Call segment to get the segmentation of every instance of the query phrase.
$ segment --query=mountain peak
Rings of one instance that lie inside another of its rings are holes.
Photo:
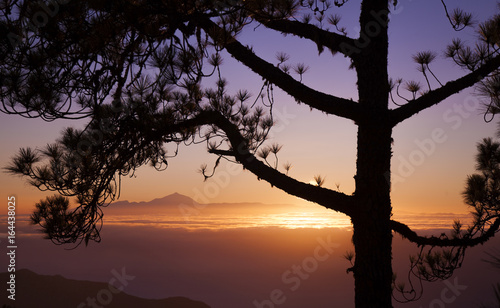
[[[132,202],[127,201],[127,200],[115,202],[109,208],[120,209],[138,209],[151,208],[153,207],[161,209],[166,209],[175,206],[183,205],[188,206],[195,206],[199,204],[196,201],[189,197],[181,194],[177,192],[171,194],[164,197],[154,199],[150,201]]]
[[[155,205],[190,205],[199,204],[191,198],[176,192],[174,193],[161,198],[157,198],[152,200],[148,202],[146,202],[146,204]]]

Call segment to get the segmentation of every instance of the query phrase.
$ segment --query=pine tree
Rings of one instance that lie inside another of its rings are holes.
[[[422,247],[421,254],[412,259],[411,272],[419,278],[428,280],[445,279],[461,264],[466,248],[483,243],[499,230],[497,144],[485,140],[481,149],[491,154],[480,168],[480,174],[469,178],[465,200],[475,211],[475,222],[465,230],[457,221],[451,236],[429,237],[417,235],[408,225],[392,220],[390,185],[393,128],[423,110],[435,106],[454,94],[474,86],[489,100],[488,113],[495,114],[500,109],[500,54],[499,15],[479,24],[477,44],[471,47],[459,39],[452,40],[445,54],[467,72],[461,77],[443,84],[429,66],[437,58],[434,52],[419,52],[414,58],[427,84],[426,90],[416,81],[390,80],[388,73],[389,17],[398,0],[361,0],[358,37],[349,36],[334,11],[350,1],[230,0],[149,1],[145,0],[87,1],[39,1],[2,0],[0,6],[0,96],[3,112],[48,120],[63,118],[88,119],[90,124],[83,130],[68,128],[59,140],[42,150],[21,149],[8,168],[10,172],[26,176],[32,185],[41,189],[56,191],[58,195],[39,202],[32,217],[33,223],[42,225],[48,238],[59,244],[99,241],[103,208],[118,196],[120,177],[131,175],[141,165],[149,164],[162,171],[170,157],[162,146],[205,142],[209,152],[217,157],[215,168],[222,158],[234,161],[259,178],[288,193],[349,216],[353,224],[354,264],[351,270],[355,279],[355,302],[357,308],[392,307],[393,288],[406,295],[414,293],[394,284],[392,265],[392,231]],[[323,187],[324,178],[317,176],[317,185],[299,182],[289,174],[290,164],[282,172],[280,166],[269,163],[267,158],[278,153],[282,146],[265,142],[274,123],[272,115],[273,100],[252,100],[246,90],[229,95],[226,82],[220,72],[223,50],[263,79],[262,91],[271,93],[276,86],[294,98],[296,102],[330,115],[352,120],[358,128],[355,192],[351,195]],[[307,64],[287,65],[287,54],[278,54],[277,63],[268,62],[238,40],[238,33],[256,25],[315,43],[320,54],[326,50],[349,59],[357,79],[357,101],[317,91],[301,82],[308,68]],[[447,19],[457,31],[472,25],[472,16],[460,10],[449,12],[443,0]],[[219,80],[212,89],[202,82],[209,75]],[[69,207],[68,197],[74,197],[79,205],[75,210]],[[432,90],[430,80],[438,82],[440,86]],[[207,178],[211,175],[204,166],[201,171]],[[400,94],[406,90],[409,97]]]

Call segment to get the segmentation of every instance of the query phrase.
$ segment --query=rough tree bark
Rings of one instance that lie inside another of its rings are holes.
[[[392,235],[390,225],[392,210],[390,196],[390,180],[388,176],[390,168],[392,127],[388,118],[388,74],[387,70],[388,44],[387,28],[388,24],[388,0],[379,0],[375,1],[363,1],[360,18],[361,32],[358,40],[359,54],[354,57],[354,63],[357,71],[359,103],[364,109],[363,117],[358,121],[357,172],[355,177],[356,189],[354,195],[357,210],[352,214],[353,232],[353,242],[355,249],[355,261],[353,269],[355,281],[355,304],[357,308],[392,307]]]

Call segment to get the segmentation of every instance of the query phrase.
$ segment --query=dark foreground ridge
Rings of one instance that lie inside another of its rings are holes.
[[[95,307],[118,308],[134,308],[138,307],[145,308],[211,308],[206,304],[199,301],[194,301],[184,297],[173,297],[162,299],[146,299],[126,294],[110,287],[109,283],[99,282],[83,281],[68,279],[58,275],[53,276],[45,275],[40,275],[26,269],[16,270],[16,292],[15,301],[9,300],[6,288],[2,288],[0,302],[0,306],[20,308],[32,308],[36,307],[43,308],[80,308]],[[0,281],[7,282],[10,273],[0,273]],[[116,289],[121,287],[119,277],[114,282]],[[120,275],[120,271],[118,269],[115,274]]]

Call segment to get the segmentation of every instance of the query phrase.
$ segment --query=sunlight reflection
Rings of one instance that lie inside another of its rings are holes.
[[[350,220],[344,215],[329,211],[302,211],[298,212],[263,214],[243,214],[239,215],[233,214],[217,214],[195,215],[186,217],[178,215],[168,214],[142,215],[109,215],[104,218],[106,224],[125,224],[133,226],[149,225],[160,228],[177,228],[193,230],[202,229],[219,230],[226,229],[276,227],[288,229],[311,228],[315,229],[328,228],[346,228],[350,229],[352,226]],[[405,213],[395,218],[400,221],[406,223],[416,229],[438,229],[442,228],[449,229],[454,219],[460,219],[466,223],[468,214],[444,213],[421,214],[411,213]]]
[[[266,227],[277,227],[289,229],[306,228],[315,228],[315,229],[336,227],[341,228],[351,227],[349,219],[338,214],[329,212],[327,216],[325,213],[293,212],[294,213],[276,214],[250,215],[233,216],[235,215],[204,215],[184,217],[169,215],[143,215],[139,216],[133,215],[115,215],[106,217],[104,222],[115,224],[130,224],[139,225],[152,224],[158,227],[165,228],[206,229],[222,229],[243,228]]]

